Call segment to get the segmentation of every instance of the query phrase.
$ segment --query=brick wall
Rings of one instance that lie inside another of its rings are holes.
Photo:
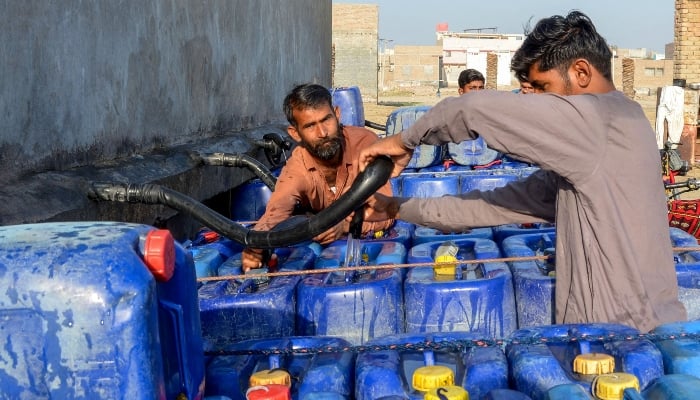
[[[361,4],[332,4],[332,38],[335,54],[332,81],[333,87],[352,86],[359,86],[364,102],[377,98],[378,68],[378,15],[379,9],[377,5]]]
[[[486,76],[485,89],[498,89],[497,81],[498,69],[498,57],[496,53],[487,53],[487,65]]]
[[[381,62],[383,70],[383,87],[389,90],[404,87],[427,86],[433,86],[437,89],[439,77],[439,58],[442,54],[442,48],[439,46],[402,46],[396,45],[393,50],[393,53],[390,52],[381,57]]]
[[[614,82],[617,88],[624,91],[628,96],[632,97],[636,95],[655,95],[657,88],[671,85],[673,81],[673,76],[674,64],[673,60],[657,60],[625,58],[614,58],[613,75]]]
[[[674,69],[674,78],[679,79],[686,79],[687,83],[700,82],[700,0],[675,0],[676,7],[674,29],[674,52],[673,57],[675,62]]]
[[[674,41],[674,79],[685,79],[687,84],[700,82],[700,0],[675,0]],[[686,145],[681,147],[681,156],[693,164],[697,158],[699,149],[696,145],[698,134],[697,129],[698,107],[698,91],[685,89],[684,126],[680,142]]]

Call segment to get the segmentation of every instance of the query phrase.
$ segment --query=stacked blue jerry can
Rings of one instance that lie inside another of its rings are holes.
[[[513,181],[519,180],[520,176],[514,173],[511,174],[503,173],[478,172],[480,173],[473,173],[460,175],[460,187],[461,193],[466,193],[474,190],[485,191],[492,190],[496,188],[502,187]]]
[[[554,324],[555,278],[555,257],[556,233],[549,230],[555,228],[546,226],[534,227],[541,233],[520,234],[504,238],[501,247],[505,257],[520,257],[547,256],[547,260],[537,260],[515,261],[510,262],[515,288],[516,303],[518,307],[518,328]],[[700,253],[693,251],[675,253],[676,268],[679,286],[679,300],[685,304],[690,319],[696,316],[700,317],[700,307],[696,302],[700,278],[700,265],[696,260],[700,258]],[[698,247],[696,239],[689,234],[677,228],[670,228],[670,237],[674,247]],[[507,232],[499,231],[498,227],[494,227],[494,235],[502,235]]]
[[[0,351],[0,385],[5,398],[100,398],[123,399],[150,398],[202,398],[204,389],[204,359],[197,304],[195,271],[191,255],[165,231],[142,225],[111,222],[64,222],[0,227],[0,263],[4,272],[0,277],[3,286],[0,316],[2,347]]]
[[[537,167],[534,167],[529,163],[518,160],[507,155],[503,155],[497,162],[479,169],[486,170],[496,171],[501,170],[508,170],[516,172],[522,176],[522,172],[526,172],[524,176],[528,175],[532,172],[527,170],[533,170]]]
[[[375,241],[388,241],[401,243],[406,249],[411,246],[413,233],[414,229],[414,225],[405,221],[400,220],[396,220],[393,226],[385,230],[371,232],[366,235],[355,239],[359,239],[364,243]],[[342,239],[336,242],[345,243],[346,239]]]
[[[370,243],[374,241],[389,242],[396,242],[402,244],[405,248],[409,248],[411,245],[415,226],[408,222],[401,220],[396,220],[393,226],[384,230],[372,231],[357,238],[363,243]],[[345,245],[347,242],[347,237],[343,237],[325,246],[326,248]],[[328,261],[332,264],[336,263],[338,261]],[[323,247],[319,252],[319,256],[323,249]]]
[[[386,136],[390,136],[398,133],[410,127],[424,114],[432,107],[428,105],[420,105],[418,106],[412,106],[400,107],[390,113],[387,119],[386,126]],[[443,150],[442,146],[426,145],[420,145],[415,148],[411,159],[406,167],[408,170],[424,168],[442,163]]]
[[[364,265],[376,265],[399,264],[405,263],[407,254],[405,246],[400,241],[372,240],[361,241],[361,255],[363,258]],[[333,242],[323,249],[315,261],[315,269],[337,268],[344,265],[344,261],[346,257],[347,245],[347,241],[339,240]]]
[[[416,171],[419,173],[437,173],[456,172],[460,172],[472,171],[472,167],[456,164],[448,160],[443,160],[443,163],[433,165],[428,167],[421,168]]]
[[[504,338],[517,328],[515,301],[511,272],[504,262],[481,262],[477,261],[501,257],[497,244],[487,239],[471,238],[444,242],[428,242],[412,247],[407,258],[407,263],[435,263],[435,266],[418,266],[411,268],[404,283],[404,293],[406,312],[406,333],[433,332],[449,332],[460,331],[477,333],[490,338]],[[440,253],[442,245],[452,247],[452,253],[448,264],[436,264],[441,260],[435,255]]]
[[[271,278],[257,276],[259,272],[266,272],[313,269],[316,254],[308,247],[277,248],[274,252],[277,265],[272,271],[268,267],[247,272],[245,279],[229,279],[205,282],[199,289],[199,303],[202,331],[206,349],[217,349],[228,344],[242,340],[287,336],[292,336],[295,332],[295,288],[302,276],[279,276]],[[242,274],[240,253],[233,256],[223,264],[219,271],[222,276]]]
[[[576,383],[565,383],[563,384],[557,384],[546,391],[543,395],[542,400],[596,400],[591,391],[586,389],[585,387]]]
[[[404,332],[404,320],[402,284],[402,270],[393,269],[365,270],[338,272],[328,272],[310,275],[304,278],[297,287],[296,330],[297,335],[315,335],[340,337],[355,345],[363,344],[368,340],[376,337]],[[362,265],[401,264],[405,262],[406,251],[402,243],[383,241],[370,241],[361,243]],[[347,246],[337,242],[323,250],[316,264],[316,268],[331,268],[343,266]]]
[[[641,397],[646,400],[692,400],[697,398],[700,393],[700,378],[693,376],[681,374],[668,374],[660,377],[650,383],[641,393]]]
[[[292,400],[326,399],[352,399],[355,353],[341,350],[351,346],[348,342],[338,338],[320,337],[293,337],[250,340],[242,341],[224,348],[232,355],[218,355],[207,359],[206,378],[206,395],[211,396],[226,396],[233,400],[246,400],[246,393],[250,388],[278,385],[289,386]],[[313,350],[319,348],[331,350],[317,353]],[[271,397],[275,398],[290,398],[288,397]]]
[[[402,181],[403,177],[400,175],[389,179],[392,190],[392,195],[395,197],[400,197],[402,192]]]
[[[270,188],[260,179],[256,178],[249,181],[235,188],[232,192],[231,213],[231,219],[235,221],[246,221],[244,222],[257,221],[264,213],[272,192]],[[281,169],[276,169],[270,172],[275,176],[279,176]]]
[[[193,247],[191,250],[196,272],[197,278],[202,278],[216,276],[219,267],[224,261],[220,253],[216,248],[209,246],[202,246],[198,247]]]
[[[189,240],[183,243],[184,246],[191,251],[197,249],[213,248],[217,251],[222,259],[226,260],[234,254],[242,251],[243,245],[228,238],[222,236],[219,233],[207,228],[201,228],[196,234],[194,240]]]
[[[468,166],[473,166],[489,164],[497,159],[501,156],[499,152],[488,147],[482,136],[475,139],[471,140],[465,140],[459,143],[448,143],[446,147],[449,158],[459,165]]]
[[[641,393],[637,386],[637,382],[631,374],[621,373],[602,375],[592,390],[588,391],[580,385],[572,383],[554,386],[545,393],[543,400],[597,400],[603,398],[633,400],[695,400],[700,392],[700,379],[693,376],[678,374],[664,375],[654,379]]]
[[[349,86],[347,87],[335,87],[330,89],[334,106],[337,106],[340,110],[340,121],[343,125],[365,127],[365,119],[363,102],[359,87],[355,86]]]
[[[526,234],[553,233],[555,232],[555,227],[554,223],[546,223],[515,224],[505,224],[492,227],[493,234],[493,238],[500,246],[505,239],[506,238],[512,236]]]
[[[442,232],[436,229],[423,226],[416,226],[414,232],[412,244],[414,246],[428,242],[454,240],[472,238],[493,239],[493,232],[491,227],[485,227],[469,229],[469,230],[461,232]]]
[[[456,174],[442,176],[434,174],[426,174],[420,173],[418,174],[407,175],[403,177],[401,185],[402,190],[401,195],[404,197],[417,197],[421,198],[436,197],[440,197],[446,195],[456,195],[460,193],[460,176]]]
[[[369,232],[358,238],[361,244],[370,244],[374,242],[381,242],[382,246],[372,246],[367,248],[372,254],[366,254],[373,265],[405,262],[406,254],[406,249],[411,247],[414,235],[415,225],[402,220],[396,220],[393,226],[385,230]],[[316,260],[315,268],[331,268],[340,266],[344,259],[348,239],[347,236],[332,242],[321,249]],[[395,242],[403,245],[398,247],[394,246],[389,246],[384,242]],[[375,261],[373,254],[378,257]]]
[[[671,242],[673,247],[700,247],[697,240],[694,236],[687,232],[675,227],[670,227],[670,236]]]
[[[517,261],[509,262],[513,276],[519,328],[523,328],[533,326],[550,325],[554,323],[555,266],[554,259],[556,236],[554,232],[524,234],[511,236],[504,239],[501,246],[505,257],[517,257],[550,256],[550,259]]]
[[[683,374],[690,375],[700,378],[700,320],[679,322],[664,324],[654,329],[652,333],[658,336],[655,342],[663,357],[665,372],[667,374]]]
[[[633,328],[617,324],[562,324],[536,327],[518,330],[512,334],[506,347],[506,354],[510,365],[511,379],[516,389],[535,399],[552,398],[576,398],[574,397],[546,397],[547,392],[557,385],[574,384],[582,386],[586,393],[591,393],[592,388],[600,377],[612,374],[625,374],[626,379],[634,380],[638,389],[643,389],[651,382],[664,374],[661,353],[650,340],[636,337],[640,332]],[[558,389],[568,393],[576,388]]]
[[[486,394],[482,399],[485,400],[532,400],[530,397],[522,393],[512,389],[493,389]]]
[[[355,400],[384,399],[405,399],[442,398],[433,394],[441,389],[458,387],[468,393],[468,398],[481,399],[492,390],[508,388],[508,362],[501,348],[497,346],[485,347],[457,347],[456,345],[472,344],[480,336],[463,332],[433,333],[392,335],[370,341],[367,345],[370,349],[357,355],[355,374]],[[449,398],[467,398],[461,396]],[[437,345],[434,349],[430,344]],[[433,397],[428,397],[432,391]]]
[[[672,246],[675,248],[697,248],[697,250],[683,251],[674,252],[674,259],[678,283],[679,299],[684,305],[686,309],[688,320],[691,321],[700,319],[700,246],[694,236],[687,232],[675,227],[670,228]]]

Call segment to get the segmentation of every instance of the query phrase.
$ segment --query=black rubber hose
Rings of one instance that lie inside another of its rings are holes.
[[[379,130],[384,131],[386,131],[386,125],[382,125],[377,123],[366,120],[365,121],[364,123],[366,127],[368,127]]]
[[[351,221],[349,225],[349,234],[351,234],[354,239],[359,239],[362,235],[362,228],[364,220],[364,216],[363,207],[359,207],[355,212]]]
[[[211,153],[207,154],[197,154],[195,155],[204,165],[234,167],[243,167],[248,169],[254,173],[271,191],[274,191],[276,183],[276,178],[266,166],[253,157],[244,154],[226,153]]]
[[[268,249],[293,245],[309,240],[338,223],[362,205],[365,201],[388,181],[393,168],[393,162],[387,157],[379,157],[370,164],[365,171],[359,174],[348,191],[339,197],[332,205],[313,216],[285,229],[269,231],[255,231],[244,227],[219,214],[197,201],[181,193],[158,185],[148,184],[92,183],[87,196],[94,200],[166,205],[181,212],[187,213],[221,235],[248,247]]]
[[[271,165],[276,166],[280,164],[285,153],[285,151],[293,149],[294,144],[293,142],[285,138],[279,133],[273,132],[264,135],[262,139],[254,142],[259,147],[263,148],[266,156]]]

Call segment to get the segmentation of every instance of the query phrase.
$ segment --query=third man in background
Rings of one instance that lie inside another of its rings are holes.
[[[473,69],[466,69],[461,72],[458,78],[458,91],[459,95],[461,95],[470,92],[470,91],[483,90],[485,86],[485,79],[482,73],[477,70]]]

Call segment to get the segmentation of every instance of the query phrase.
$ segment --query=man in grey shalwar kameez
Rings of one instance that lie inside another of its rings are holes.
[[[441,101],[407,130],[378,142],[361,152],[359,160],[361,170],[377,155],[390,155],[395,161],[395,176],[405,167],[415,147],[421,144],[439,144],[473,139],[481,135],[491,148],[540,166],[541,170],[524,180],[490,191],[437,198],[395,198],[378,196],[376,207],[396,214],[397,218],[447,231],[509,223],[556,222],[556,323],[613,322],[627,324],[646,332],[663,323],[687,319],[685,309],[678,299],[678,289],[671,247],[660,161],[654,133],[640,106],[614,89],[610,71],[611,51],[588,17],[577,11],[565,17],[556,16],[539,21],[514,56],[511,66],[517,76],[532,83],[538,96],[519,96],[509,92],[483,91]]]

